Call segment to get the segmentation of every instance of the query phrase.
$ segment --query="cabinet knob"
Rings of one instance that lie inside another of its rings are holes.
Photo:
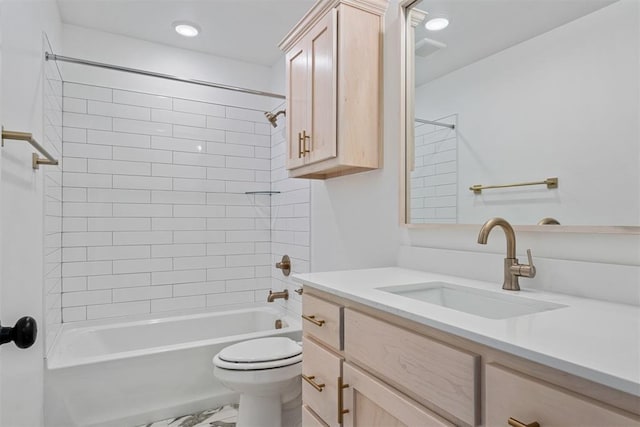
[[[13,341],[18,348],[25,349],[31,347],[35,342],[37,335],[37,324],[34,318],[26,316],[19,319],[13,327],[0,327],[0,345]]]
[[[528,424],[523,423],[518,420],[514,418],[510,417],[508,421],[509,426],[514,427],[540,427],[540,424],[536,421],[533,422]]]

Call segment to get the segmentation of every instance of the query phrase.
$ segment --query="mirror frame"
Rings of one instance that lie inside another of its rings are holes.
[[[424,12],[412,8],[422,0],[401,0],[399,4],[400,34],[400,128],[400,153],[399,160],[400,164],[399,201],[399,220],[401,226],[410,229],[434,229],[477,230],[481,224],[412,224],[407,222],[408,217],[407,178],[407,143],[413,136],[414,96],[415,77],[414,54],[409,49],[415,45],[415,34],[414,29],[424,18]],[[577,225],[520,225],[512,224],[514,229],[521,232],[581,233],[592,234],[621,234],[636,235],[640,234],[640,226],[615,226],[597,225],[593,226]]]

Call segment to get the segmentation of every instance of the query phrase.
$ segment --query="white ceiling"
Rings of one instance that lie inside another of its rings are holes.
[[[315,0],[58,0],[61,16],[64,23],[90,28],[182,48],[269,66],[275,63],[282,54],[276,45],[313,4]],[[187,38],[177,35],[172,26],[172,22],[182,20],[194,22],[201,27],[201,34],[194,38]]]
[[[422,22],[416,29],[416,43],[426,37],[443,43],[448,46],[426,57],[416,56],[416,87],[441,76],[567,23],[615,2],[616,0],[423,0],[415,7],[429,13],[425,21],[433,17],[447,17],[451,23],[446,29],[436,32],[426,30]]]

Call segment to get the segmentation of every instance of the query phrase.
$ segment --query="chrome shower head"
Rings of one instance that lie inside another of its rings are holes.
[[[285,115],[286,117],[286,113],[285,110],[281,110],[275,113],[276,114],[269,112],[264,112],[265,116],[274,128],[277,127],[277,117],[281,114]]]

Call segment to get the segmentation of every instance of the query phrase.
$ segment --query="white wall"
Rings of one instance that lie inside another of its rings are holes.
[[[568,225],[640,225],[640,168],[638,164],[640,109],[639,101],[640,45],[638,1],[620,1],[590,14],[443,76],[416,89],[416,117],[434,119],[457,114],[458,158],[458,223],[476,224],[494,216],[503,216],[515,224],[534,224],[544,217],[551,216]],[[539,180],[559,176],[559,189],[548,190],[542,186],[489,191],[476,195],[467,188],[474,184],[496,184]]]
[[[43,228],[44,170],[34,171],[31,167],[31,149],[23,142],[8,141],[2,151],[2,243],[1,308],[3,325],[12,325],[20,316],[29,315],[35,317],[40,327],[40,334],[35,345],[28,350],[20,350],[11,344],[2,347],[2,376],[0,384],[2,397],[0,425],[22,427],[42,426],[43,422],[43,358],[44,354],[43,285]],[[54,46],[61,47],[61,25],[55,0],[30,1],[10,0],[2,2],[2,99],[3,125],[8,129],[32,132],[38,140],[43,140],[43,42],[42,31],[46,31]]]

